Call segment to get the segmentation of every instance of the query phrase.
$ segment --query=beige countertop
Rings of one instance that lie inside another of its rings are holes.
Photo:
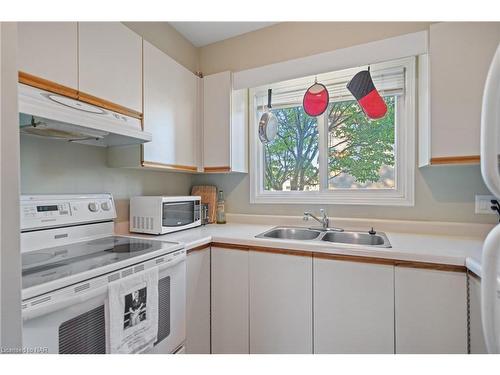
[[[366,246],[327,243],[320,241],[285,240],[257,238],[255,236],[276,226],[277,225],[264,224],[229,223],[224,225],[213,224],[170,234],[157,236],[143,235],[153,239],[182,242],[187,250],[213,242],[237,245],[276,248],[306,251],[340,255],[369,257],[418,262],[424,262],[451,265],[465,266],[467,258],[480,259],[483,239],[479,237],[471,237],[431,234],[421,234],[385,231],[388,238],[393,248],[382,248]],[[122,226],[122,230],[118,230],[117,225],[117,232],[123,234],[138,235],[126,232],[126,226]]]

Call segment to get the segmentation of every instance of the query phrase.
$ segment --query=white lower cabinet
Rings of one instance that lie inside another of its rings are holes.
[[[187,316],[186,339],[186,352],[189,354],[210,354],[210,248],[190,252],[187,257]]]
[[[250,251],[249,255],[250,263],[249,267],[250,293],[249,303],[250,309],[250,353],[270,353],[274,354],[291,353],[301,353],[308,354],[313,352],[312,331],[312,257],[280,254],[264,252]]]
[[[385,265],[314,258],[314,353],[357,353],[361,354],[370,353],[394,353],[394,267],[390,265]]]
[[[469,274],[468,276],[469,298],[469,314],[470,318],[469,322],[470,346],[470,354],[488,354],[482,329],[481,306],[481,280],[476,276]]]
[[[395,267],[395,311],[396,353],[423,353],[428,354],[467,353],[467,290],[465,273],[413,268]]]
[[[242,250],[212,247],[212,294],[211,298],[212,312],[212,354],[249,354],[249,349],[249,279],[249,256],[248,251]]]
[[[466,273],[331,259],[324,256],[311,256],[284,251],[265,251],[242,248],[213,247],[189,253],[187,263],[187,353],[239,354],[256,353],[284,354],[291,353],[413,353],[436,354],[459,353],[486,353],[482,333],[480,311],[480,279],[469,276],[468,290]],[[471,321],[468,327],[468,312]]]

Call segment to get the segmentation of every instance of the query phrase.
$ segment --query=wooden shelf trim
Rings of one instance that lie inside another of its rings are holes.
[[[72,88],[67,87],[51,81],[20,71],[18,73],[18,82],[24,84],[64,96],[106,109],[111,111],[142,120],[143,116],[142,113],[114,103],[91,95]]]
[[[208,244],[201,245],[187,250],[187,254],[189,254],[193,252],[204,250],[210,248],[211,244],[210,243],[206,243]]]
[[[24,72],[20,71],[18,73],[18,82],[24,84],[57,94],[72,98],[73,99],[78,99],[78,90],[62,85],[56,83]]]
[[[431,165],[436,165],[459,164],[476,164],[480,162],[480,156],[478,155],[470,155],[466,156],[461,156],[443,157],[439,157],[431,158],[431,162],[430,160]]]
[[[315,258],[366,263],[379,264],[402,267],[424,269],[454,272],[467,272],[467,267],[460,265],[454,265],[426,262],[393,259],[352,255],[335,254],[282,248],[276,248],[257,246],[233,244],[227,243],[213,242],[209,245],[219,248],[231,250],[250,251],[262,252]]]
[[[251,251],[271,253],[287,255],[299,256],[308,257],[312,257],[313,253],[309,251],[288,249],[282,248],[275,248],[259,246],[242,245],[214,242],[210,245],[219,248],[227,249],[232,250]]]
[[[144,167],[146,167],[158,169],[165,169],[175,171],[197,172],[197,167],[195,166],[190,166],[171,164],[167,164],[155,162],[146,161],[142,161],[141,164]]]
[[[232,171],[230,170],[232,169],[228,166],[217,166],[215,167],[204,167],[204,172],[211,173],[224,173]]]

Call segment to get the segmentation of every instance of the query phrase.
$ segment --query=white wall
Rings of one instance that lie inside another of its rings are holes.
[[[321,208],[326,208],[330,216],[341,217],[416,220],[462,222],[493,223],[499,222],[495,215],[474,215],[474,194],[489,194],[481,178],[479,166],[475,165],[467,166],[451,166],[429,167],[421,169],[416,168],[415,207],[358,206],[340,205],[262,204],[249,204],[249,177],[243,174],[221,175],[198,175],[193,178],[193,184],[210,184],[215,185],[224,190],[226,197],[226,210],[230,213],[242,213],[268,215],[301,215],[304,211],[317,210]]]
[[[107,153],[105,148],[101,148],[22,135],[21,140],[21,194],[74,193],[92,193],[109,192],[114,195],[117,208],[118,222],[128,221],[128,199],[134,195],[185,195],[189,193],[191,184],[191,176],[186,174],[133,169],[108,168],[106,164]]]
[[[21,268],[19,238],[19,134],[17,120],[17,69],[16,65],[17,43],[17,24],[2,22],[0,26],[0,194],[0,348],[21,348],[21,342]]]
[[[185,67],[193,72],[197,72],[199,69],[199,48],[194,47],[188,40],[167,22],[123,22],[123,24],[141,36],[146,40],[167,54],[172,58]]]
[[[200,48],[200,69],[206,75],[228,70],[238,71],[312,55],[392,37],[429,29],[430,22],[282,22],[268,27],[208,45]]]

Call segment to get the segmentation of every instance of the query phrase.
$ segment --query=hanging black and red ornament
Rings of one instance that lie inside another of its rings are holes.
[[[347,85],[347,88],[356,99],[363,110],[367,117],[374,120],[383,118],[387,112],[387,106],[385,102],[378,92],[374,85],[370,72],[370,67],[369,69],[358,72],[350,81]]]
[[[329,100],[329,94],[327,89],[324,84],[319,83],[315,80],[314,84],[308,88],[303,98],[303,106],[305,113],[309,115],[314,117],[323,114],[326,110],[328,106]]]

